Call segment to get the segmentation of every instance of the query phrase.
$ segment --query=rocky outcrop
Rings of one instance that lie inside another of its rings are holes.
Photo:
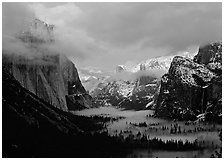
[[[221,96],[221,67],[221,44],[217,43],[218,44],[211,44],[202,48],[200,48],[198,54],[194,57],[194,61],[188,58],[178,56],[174,57],[170,67],[168,73],[162,76],[161,83],[161,87],[156,106],[155,112],[156,116],[169,118],[173,119],[188,120],[196,119],[196,116],[203,113],[207,113],[211,111],[213,115],[219,116],[221,112],[220,104]],[[220,67],[209,67],[214,64]],[[215,110],[216,113],[212,112]]]

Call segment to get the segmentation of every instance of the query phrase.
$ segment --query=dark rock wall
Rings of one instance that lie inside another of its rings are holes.
[[[221,52],[221,44],[217,43],[213,43],[204,47],[205,48],[200,48],[198,54],[194,58],[194,60],[189,59],[178,56],[174,57],[169,70],[168,73],[162,76],[161,83],[161,87],[156,106],[156,110],[155,112],[156,116],[175,119],[186,120],[184,119],[191,120],[196,119],[196,116],[202,113],[206,113],[211,112],[208,110],[216,110],[216,114],[221,113],[220,107],[221,106],[217,107],[220,102],[221,96],[222,98],[221,91],[222,86],[221,83]],[[215,64],[211,69],[211,64]]]
[[[22,55],[11,54],[3,52],[3,68],[7,69],[21,84],[21,85],[47,102],[63,110],[68,110],[66,99],[65,95],[79,95],[86,94],[86,92],[80,81],[77,70],[74,64],[65,57],[60,55],[52,54],[48,54],[36,57],[29,58]],[[88,99],[82,99],[88,101],[80,103],[74,102],[79,109],[81,107],[76,104],[82,105],[84,104],[83,108],[91,106],[91,97],[88,97]],[[75,110],[77,108],[72,104],[72,110]]]

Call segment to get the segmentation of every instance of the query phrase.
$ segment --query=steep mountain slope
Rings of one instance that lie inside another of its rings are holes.
[[[3,122],[2,121],[3,129],[3,156],[21,156],[28,157],[35,153],[35,150],[39,150],[40,153],[46,154],[44,150],[51,144],[49,143],[56,144],[54,141],[58,138],[62,138],[63,135],[76,135],[84,132],[78,128],[73,122],[71,122],[64,112],[56,108],[45,102],[41,99],[21,86],[17,80],[10,74],[7,71],[3,70],[2,88],[3,94],[2,100]],[[61,143],[58,139],[57,143],[60,144]],[[42,148],[35,148],[37,147],[44,147]]]
[[[65,91],[67,106],[69,110],[74,110],[86,108],[90,108],[92,104],[92,98],[86,91],[81,82],[79,78],[78,72],[74,64],[70,61],[65,58],[65,61],[61,60],[61,72],[63,79],[63,80],[65,87]],[[77,107],[78,106],[80,107]]]
[[[194,58],[194,60],[178,56],[175,57],[172,62],[168,73],[162,76],[160,93],[157,101],[156,110],[155,114],[160,117],[164,117],[168,118],[186,120],[191,119],[196,119],[196,116],[200,114],[205,114],[207,117],[207,119],[212,117],[217,119],[215,120],[220,120],[221,109],[222,97],[221,91],[222,89],[222,68],[221,70],[222,62],[221,58],[222,52],[222,45],[219,43],[213,43],[200,48],[198,54]]]
[[[66,112],[51,105],[20,85],[20,83],[7,71],[3,70],[2,75],[2,156],[5,158],[12,158],[10,157],[21,158],[27,157],[32,158],[51,158],[68,157],[73,158],[82,157],[117,157],[126,154],[120,142],[104,133],[101,134],[96,132],[103,129],[103,125],[96,123],[99,121],[83,116],[77,116],[69,112]]]
[[[51,28],[51,25],[46,25],[43,21],[34,20],[31,24],[30,30],[17,35],[16,39],[19,43],[22,49],[20,50],[12,50],[3,46],[3,68],[9,71],[21,84],[24,87],[41,98],[53,105],[63,110],[73,110],[91,107],[91,96],[89,96],[82,85],[75,65],[62,54],[59,54],[48,46],[54,44],[54,40],[52,36],[53,28]],[[49,29],[52,32],[41,32]],[[24,50],[29,51],[29,53],[24,53]],[[39,28],[35,26],[39,26]],[[43,34],[36,34],[41,33]]]

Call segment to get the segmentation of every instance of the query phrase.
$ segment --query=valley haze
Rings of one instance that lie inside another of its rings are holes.
[[[222,2],[217,2],[159,2],[124,2],[118,3],[92,2],[69,2],[65,3],[59,2],[2,2],[2,157],[7,158],[132,158],[138,157],[151,158],[222,158]]]

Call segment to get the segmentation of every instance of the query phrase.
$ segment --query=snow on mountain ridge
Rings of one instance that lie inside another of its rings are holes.
[[[188,58],[193,58],[196,53],[184,52],[179,54],[174,55],[164,56],[157,57],[146,60],[139,63],[135,66],[130,69],[129,71],[132,72],[139,72],[137,71],[141,70],[141,66],[144,66],[145,68],[145,70],[155,69],[159,69],[168,70],[169,68],[173,58],[178,55],[181,56]]]
[[[90,92],[97,87],[98,84],[102,82],[102,83],[109,77],[110,73],[106,71],[105,71],[102,69],[100,69],[96,67],[86,67],[84,68],[79,68],[78,70],[80,78],[81,81],[86,90],[88,90]]]
[[[167,72],[173,59],[177,55],[170,55],[168,56],[164,56],[152,58],[141,62],[136,65],[129,68],[124,65],[117,65],[114,73],[108,72],[102,72],[104,73],[96,72],[94,73],[90,72],[92,68],[89,68],[81,72],[80,76],[83,84],[85,88],[89,91],[90,95],[94,98],[101,104],[97,105],[102,105],[107,102],[113,104],[113,105],[124,106],[136,105],[144,108],[147,104],[147,107],[152,106],[153,102],[152,102],[154,93],[157,89],[159,80],[163,74]],[[193,57],[189,52],[178,54],[185,57]],[[82,74],[84,75],[82,79]],[[95,76],[95,78],[92,77]],[[104,103],[101,102],[104,101]]]
[[[116,83],[119,88],[118,89],[118,93],[124,97],[126,97],[131,96],[135,86],[136,85],[132,83],[128,84],[126,83],[128,82],[118,81]]]

